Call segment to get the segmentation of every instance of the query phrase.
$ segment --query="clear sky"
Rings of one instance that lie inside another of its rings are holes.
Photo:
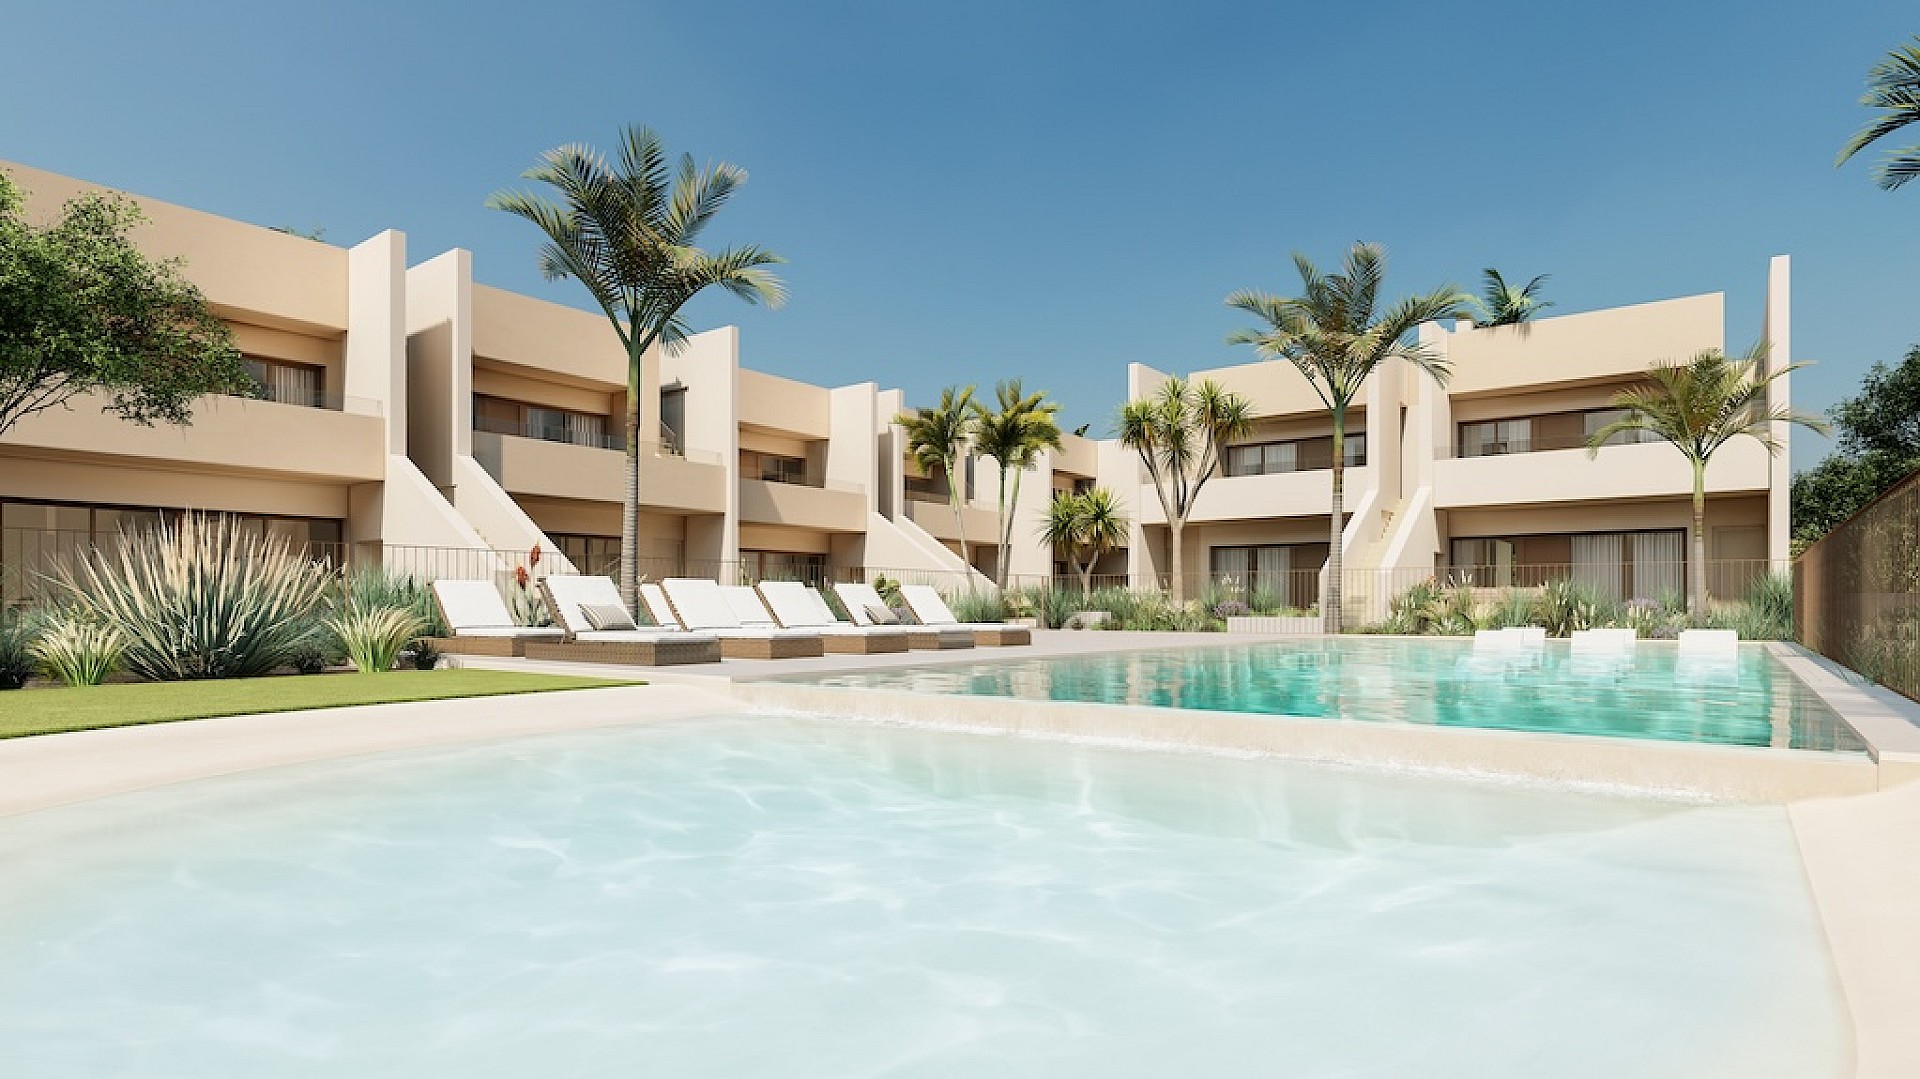
[[[1920,8],[1905,2],[1650,2],[1505,4],[759,3],[149,3],[28,0],[8,6],[0,48],[0,156],[261,224],[324,228],[327,240],[350,244],[387,227],[406,231],[412,261],[465,246],[481,281],[587,307],[579,286],[539,280],[533,227],[482,207],[545,149],[570,140],[609,145],[624,122],[652,124],[674,149],[744,165],[753,178],[709,232],[711,242],[764,242],[789,258],[790,304],[770,314],[721,295],[697,302],[695,325],[741,324],[748,366],[828,384],[875,379],[923,400],[950,382],[1021,376],[1063,400],[1068,423],[1107,433],[1130,360],[1178,371],[1251,359],[1222,341],[1241,321],[1220,302],[1235,287],[1290,288],[1292,250],[1332,263],[1357,238],[1387,245],[1394,291],[1475,284],[1488,264],[1520,278],[1548,272],[1556,313],[1725,290],[1733,349],[1757,338],[1767,256],[1794,256],[1794,350],[1821,364],[1796,382],[1797,404],[1818,409],[1852,390],[1866,366],[1920,342],[1920,187],[1882,193],[1861,161],[1836,171],[1834,152],[1868,114],[1856,104],[1868,66],[1920,28]],[[1797,465],[1817,458],[1819,440],[1795,435]]]

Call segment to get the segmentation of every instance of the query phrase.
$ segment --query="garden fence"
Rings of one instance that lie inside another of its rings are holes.
[[[1795,625],[1798,638],[1806,646],[1910,698],[1920,700],[1920,473],[1916,473],[1866,506],[1805,550],[1795,564]]]

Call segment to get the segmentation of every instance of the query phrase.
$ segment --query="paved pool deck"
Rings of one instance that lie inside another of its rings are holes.
[[[1659,795],[1668,783],[1713,797],[1711,777],[1730,770],[1748,781],[1773,774],[1766,760],[1793,759],[1790,775],[1764,798],[1730,792],[1730,800],[1784,802],[1854,1023],[1855,1076],[1866,1079],[1920,1076],[1920,916],[1920,782],[1920,709],[1792,646],[1772,646],[1783,661],[1853,723],[1876,749],[1843,762],[1800,760],[1839,755],[1767,748],[1653,745],[1626,740],[1496,731],[1414,730],[1415,735],[1446,737],[1424,743],[1399,738],[1371,744],[1353,728],[1394,731],[1394,725],[1224,717],[1267,733],[1216,724],[1221,714],[986,698],[974,715],[945,698],[766,682],[767,677],[890,667],[1254,642],[1265,638],[1197,634],[1067,633],[1037,633],[1032,647],[772,662],[730,661],[700,669],[462,660],[463,664],[643,677],[655,684],[523,696],[409,703],[234,717],[0,740],[0,817],[141,789],[309,761],[771,708],[861,714],[882,721],[1167,748],[1221,748],[1287,757],[1459,773],[1483,779],[1537,781]],[[1233,744],[1235,737],[1282,738],[1280,743]]]

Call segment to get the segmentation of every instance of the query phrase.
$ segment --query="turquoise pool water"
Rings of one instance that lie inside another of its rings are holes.
[[[1858,734],[1761,646],[1742,646],[1735,660],[1681,658],[1672,644],[1643,643],[1628,655],[1578,655],[1562,640],[1531,651],[1489,650],[1463,640],[1342,638],[1041,659],[999,658],[982,662],[879,669],[859,673],[790,679],[822,685],[1229,711],[1305,717],[1551,732],[1864,753]]]
[[[1248,761],[741,716],[368,758],[189,784],[0,821],[0,1074],[37,1078],[727,1076],[731,1078],[1404,1076],[1811,1079],[1840,1073],[1845,1025],[1787,819],[1779,808],[1694,808]]]

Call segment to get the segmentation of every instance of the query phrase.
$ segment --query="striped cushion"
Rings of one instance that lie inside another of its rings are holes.
[[[634,630],[638,628],[630,613],[620,604],[582,604],[581,609],[582,614],[595,631],[618,630]]]

